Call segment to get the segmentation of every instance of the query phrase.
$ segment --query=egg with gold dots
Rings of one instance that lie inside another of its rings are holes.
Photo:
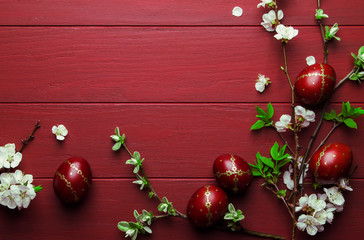
[[[314,178],[316,182],[323,184],[331,184],[336,182],[339,178],[346,177],[349,173],[353,158],[352,152],[349,146],[341,143],[332,143],[321,147],[314,153],[310,160],[309,165],[309,170],[311,174]]]
[[[228,197],[224,190],[217,186],[213,185],[207,185],[198,189],[191,197],[188,203],[187,210],[187,218],[191,224],[197,227],[208,227],[212,225],[217,223],[224,215],[227,211],[229,202]]]

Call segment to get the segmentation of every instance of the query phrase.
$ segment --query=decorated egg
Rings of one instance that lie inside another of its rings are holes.
[[[311,174],[314,178],[316,182],[323,184],[331,184],[336,182],[339,178],[347,176],[350,169],[353,157],[351,149],[347,145],[340,143],[331,143],[320,148],[314,153],[310,161],[309,166],[309,170]]]
[[[216,179],[219,185],[225,190],[232,193],[241,193],[247,190],[247,189],[250,184],[253,177],[252,172],[248,163],[242,158],[236,155],[230,154],[223,154],[217,158],[214,162],[213,167],[213,172]]]
[[[72,157],[65,161],[60,165],[55,174],[53,181],[53,186],[55,194],[65,203],[76,203],[82,200],[86,195],[90,187],[92,181],[92,177],[91,170],[89,163],[84,159],[80,157]]]
[[[313,105],[321,103],[329,97],[335,86],[336,78],[336,74],[334,70],[330,65],[323,63],[316,63],[305,68],[298,76],[295,83],[295,92],[302,102],[309,105]]]
[[[212,185],[206,185],[195,192],[191,197],[188,204],[187,209],[187,217],[190,223],[195,226],[200,227],[207,227],[212,225],[218,222],[224,216],[227,211],[229,202],[227,195],[222,188]]]

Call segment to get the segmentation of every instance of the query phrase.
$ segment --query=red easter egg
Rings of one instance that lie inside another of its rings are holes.
[[[334,70],[330,65],[323,63],[316,63],[305,68],[298,76],[295,83],[295,92],[302,102],[309,105],[313,105],[321,103],[329,97],[335,86],[336,78],[336,74]]]
[[[187,209],[187,217],[191,224],[198,227],[207,227],[212,225],[218,222],[224,216],[227,211],[229,202],[227,195],[224,190],[214,185],[206,185],[195,192],[191,197],[188,204]]]
[[[320,148],[314,153],[310,161],[309,166],[309,170],[311,174],[314,178],[316,182],[323,184],[331,184],[336,182],[340,178],[347,176],[350,169],[353,157],[351,149],[347,145],[340,143],[331,143]]]
[[[55,174],[53,181],[53,186],[55,194],[65,203],[76,203],[82,200],[86,195],[89,189],[92,182],[92,175],[90,166],[88,162],[84,159],[80,157],[72,157],[65,161],[60,165]]]
[[[242,158],[236,155],[230,154],[223,154],[217,158],[214,162],[213,167],[213,172],[216,179],[219,185],[225,190],[229,192],[236,193],[240,193],[245,192],[250,184],[253,177],[251,169],[248,163]]]

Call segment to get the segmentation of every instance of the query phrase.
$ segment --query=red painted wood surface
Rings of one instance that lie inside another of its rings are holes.
[[[224,153],[236,153],[252,163],[257,151],[266,156],[275,140],[281,142],[274,130],[252,132],[248,130],[255,121],[255,104],[264,107],[271,101],[276,111],[274,119],[278,121],[280,114],[289,113],[289,91],[286,79],[280,69],[283,62],[280,43],[260,26],[261,16],[266,10],[255,8],[259,1],[172,1],[160,0],[151,2],[145,1],[21,1],[7,0],[0,3],[0,146],[13,141],[18,146],[28,134],[37,120],[41,120],[41,127],[36,134],[36,138],[24,151],[20,169],[35,176],[35,184],[41,184],[44,188],[31,203],[29,208],[19,212],[0,207],[0,239],[124,239],[124,234],[115,227],[119,220],[133,221],[133,209],[140,211],[144,208],[156,213],[157,202],[151,200],[133,184],[132,169],[124,164],[129,157],[124,150],[116,153],[111,150],[113,143],[109,137],[118,125],[127,136],[127,143],[131,150],[138,150],[145,159],[145,169],[158,193],[172,201],[177,209],[184,213],[189,198],[196,189],[208,183],[213,183],[212,164],[215,158]],[[363,154],[364,121],[363,117],[357,120],[360,129],[353,130],[340,127],[328,141],[342,141],[352,148],[358,169],[354,174],[352,183],[354,191],[346,195],[345,212],[336,215],[332,225],[325,225],[326,230],[313,238],[298,231],[298,239],[360,239],[363,234],[364,165],[360,162]],[[351,51],[355,53],[364,42],[364,8],[360,0],[345,0],[322,1],[322,7],[330,17],[324,24],[339,23],[342,42],[329,43],[329,62],[336,70],[339,80],[352,69]],[[322,45],[319,31],[313,16],[317,1],[294,0],[280,3],[285,15],[283,23],[294,26],[301,32],[287,45],[290,75],[294,78],[305,66],[305,58],[313,54],[318,61],[322,60]],[[243,225],[249,229],[290,236],[290,220],[282,203],[261,186],[262,181],[255,179],[246,195],[230,199],[246,215]],[[77,207],[63,206],[52,191],[52,178],[59,164],[71,156],[81,156],[89,160],[95,178],[88,198]],[[175,218],[157,221],[152,226],[153,234],[139,239],[214,239],[256,239],[249,237],[215,231],[197,231],[184,220]],[[336,93],[329,108],[340,109],[340,102],[350,100],[354,106],[364,106],[363,86],[348,81]],[[268,75],[273,82],[262,95],[254,90],[254,83],[258,73]],[[51,132],[51,126],[64,123],[70,131],[64,142],[58,142]],[[231,10],[237,4],[245,10],[243,16],[239,18],[231,16]],[[313,128],[302,130],[302,144],[307,143]],[[330,124],[325,124],[318,138],[322,138],[330,130]]]

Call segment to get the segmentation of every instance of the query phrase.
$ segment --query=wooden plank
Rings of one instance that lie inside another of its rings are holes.
[[[212,164],[217,157],[225,153],[234,153],[240,155],[249,162],[255,162],[255,156],[258,151],[264,156],[269,154],[269,150],[276,140],[283,145],[277,134],[271,129],[253,132],[249,131],[250,126],[256,121],[254,104],[0,104],[0,125],[5,127],[0,134],[0,145],[13,142],[19,146],[21,139],[26,137],[37,120],[41,120],[42,126],[36,134],[36,139],[23,152],[23,160],[20,167],[25,171],[33,173],[38,177],[53,177],[54,173],[60,164],[71,156],[82,156],[90,162],[95,177],[132,177],[131,167],[123,165],[129,157],[125,150],[116,153],[111,150],[113,143],[109,136],[113,134],[115,127],[119,126],[122,132],[126,133],[128,145],[131,151],[138,150],[145,159],[145,166],[149,176],[166,178],[183,177],[212,177]],[[354,130],[341,127],[330,137],[329,142],[339,141],[347,144],[353,149],[355,163],[359,163],[364,150],[361,143],[358,139],[364,139],[364,117],[359,117],[358,122],[359,130]],[[60,123],[65,124],[69,131],[69,135],[64,142],[58,142],[51,132],[52,126]],[[290,114],[289,104],[275,104],[275,122],[283,113]],[[302,130],[301,144],[305,146],[314,128]],[[364,178],[364,166],[360,164],[354,178]],[[331,125],[327,122],[318,138],[322,139],[328,132]],[[286,139],[291,140],[290,135],[286,133]],[[265,109],[265,104],[260,106]]]
[[[65,206],[58,200],[53,192],[51,179],[35,179],[37,184],[41,184],[44,188],[31,203],[30,207],[19,212],[15,210],[9,210],[1,206],[0,211],[0,228],[3,238],[10,240],[28,238],[42,240],[51,238],[55,240],[69,238],[82,240],[95,239],[123,239],[124,234],[117,229],[116,225],[118,221],[134,221],[133,210],[137,209],[140,213],[144,208],[157,214],[157,208],[158,202],[149,200],[146,192],[142,192],[128,180],[114,179],[110,180],[102,179],[94,181],[87,199],[79,205],[74,207]],[[229,199],[236,207],[241,209],[246,217],[243,221],[244,227],[255,230],[283,235],[288,238],[290,233],[290,220],[282,203],[269,192],[261,186],[262,181],[255,181],[244,196]],[[346,206],[342,213],[336,215],[332,225],[325,226],[327,230],[310,239],[307,234],[299,232],[297,240],[318,239],[330,239],[337,240],[345,238],[354,239],[364,234],[360,219],[364,213],[364,209],[361,207],[364,189],[363,180],[357,180],[353,182],[354,191],[346,194]],[[152,224],[153,234],[141,239],[149,239],[168,240],[172,235],[175,240],[196,239],[210,239],[215,240],[225,238],[234,239],[242,239],[241,235],[225,233],[214,230],[199,231],[192,227],[187,221],[182,219],[173,218],[160,220]],[[214,184],[214,180],[209,179],[189,180],[185,179],[171,180],[152,180],[157,192],[162,196],[166,196],[174,204],[175,208],[184,213],[189,199],[193,192],[206,184]],[[244,239],[252,240],[257,238],[243,236]]]
[[[43,0],[35,2],[27,1],[6,0],[0,2],[0,21],[2,25],[260,25],[261,19],[261,15],[268,11],[265,9],[257,9],[257,5],[260,1],[228,2],[221,0],[213,0],[209,1],[205,0],[198,1],[188,0],[183,1],[173,0],[158,0],[151,3],[147,1],[136,0],[131,2],[126,0],[110,0],[106,1],[98,0],[82,0],[72,1],[68,0],[54,1]],[[345,1],[339,0],[333,0],[328,3],[323,2],[322,7],[330,17],[326,22],[332,24],[338,21],[340,25],[364,25],[364,19],[363,13],[364,9],[360,0]],[[317,7],[315,1],[291,1],[289,2],[280,2],[279,5],[283,10],[285,15],[283,23],[291,25],[315,25],[314,14]],[[237,5],[244,9],[244,15],[240,18],[232,17],[231,10]]]
[[[289,102],[288,84],[280,68],[283,63],[280,43],[260,27],[229,27],[225,28],[217,27],[199,28],[181,27],[171,28],[87,27],[40,27],[32,28],[2,27],[0,31],[0,65],[1,77],[0,102],[263,102]],[[288,44],[289,71],[293,80],[306,65],[305,58],[310,55],[314,55],[318,61],[322,61],[322,46],[318,27],[299,27],[299,37]],[[364,28],[354,27],[342,27],[339,34],[343,41],[329,45],[329,62],[336,70],[338,79],[343,78],[351,69],[354,61],[349,52],[357,52],[362,43]],[[338,94],[333,101],[346,101],[349,95],[351,101],[362,101],[361,88],[357,84],[349,83]],[[254,86],[258,73],[268,75],[273,82],[263,96],[255,90]],[[314,44],[311,39],[316,39]],[[283,91],[282,84],[286,87]]]

